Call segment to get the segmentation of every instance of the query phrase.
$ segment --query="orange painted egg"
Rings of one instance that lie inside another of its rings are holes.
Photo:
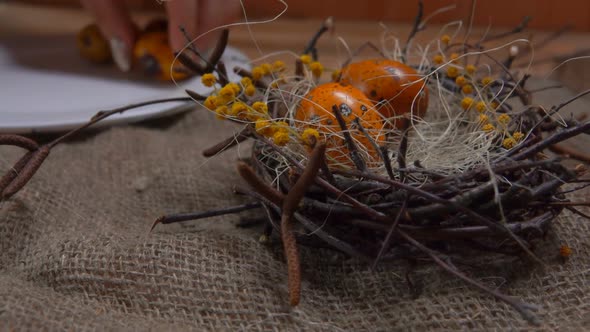
[[[146,75],[154,77],[164,81],[168,81],[173,79],[177,80],[186,79],[189,75],[183,71],[182,65],[178,61],[174,62],[175,57],[169,45],[167,32],[161,31],[151,32],[140,35],[135,44],[133,53],[135,62]],[[173,62],[175,67],[171,69]]]
[[[321,139],[325,140],[327,147],[326,155],[329,165],[338,168],[351,167],[353,163],[341,129],[332,109],[334,105],[340,110],[347,127],[361,154],[369,166],[375,166],[380,162],[378,152],[374,148],[370,141],[358,128],[354,120],[358,118],[359,122],[369,135],[378,145],[382,145],[385,141],[383,129],[384,124],[381,116],[373,104],[362,91],[350,85],[344,86],[337,83],[325,83],[315,87],[301,100],[294,117],[296,121],[295,126],[301,129],[312,128],[318,131]]]
[[[77,47],[82,57],[96,63],[106,63],[111,61],[111,52],[109,44],[96,24],[90,24],[82,29],[78,34],[77,39]]]
[[[352,63],[343,68],[341,72],[340,83],[344,85],[352,85],[358,88],[376,104],[379,111],[386,118],[390,118],[412,112],[412,115],[420,117],[424,115],[428,106],[428,90],[422,77],[416,70],[400,62],[387,59],[371,59],[358,62]],[[390,120],[398,128],[403,127],[403,122]]]

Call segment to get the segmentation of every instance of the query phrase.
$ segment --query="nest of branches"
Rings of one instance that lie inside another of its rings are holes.
[[[532,249],[532,244],[543,237],[554,219],[565,209],[584,215],[574,207],[585,203],[569,201],[562,188],[565,184],[586,182],[584,165],[569,169],[561,162],[565,154],[583,160],[589,158],[582,153],[565,149],[558,143],[575,136],[590,134],[590,122],[557,116],[562,108],[589,91],[546,109],[534,105],[526,85],[528,75],[518,75],[509,68],[519,54],[513,50],[506,59],[497,60],[486,53],[481,43],[504,35],[488,36],[473,46],[464,42],[453,45],[446,34],[442,38],[431,62],[423,52],[420,64],[411,66],[420,74],[410,85],[420,81],[418,92],[430,91],[431,101],[427,115],[417,114],[412,110],[383,119],[384,124],[377,129],[352,113],[352,119],[348,108],[335,104],[325,109],[333,123],[327,132],[316,122],[310,122],[297,116],[298,106],[313,89],[321,85],[322,66],[317,61],[316,40],[333,25],[328,19],[296,59],[294,75],[285,77],[282,63],[233,70],[243,78],[240,84],[229,82],[226,68],[219,60],[226,46],[228,31],[224,32],[210,58],[205,60],[196,49],[189,47],[194,56],[179,54],[178,58],[187,68],[204,77],[203,83],[213,87],[211,95],[203,96],[187,90],[188,97],[158,100],[100,112],[85,125],[42,146],[24,136],[0,135],[0,144],[16,145],[29,150],[0,181],[1,199],[6,200],[24,186],[47,157],[52,147],[89,126],[113,114],[154,103],[183,100],[195,100],[217,113],[218,117],[235,122],[243,128],[234,135],[204,151],[204,156],[213,156],[249,139],[254,140],[251,158],[238,164],[238,171],[249,187],[235,187],[236,193],[246,195],[250,201],[242,205],[216,210],[159,217],[153,226],[263,208],[266,218],[264,238],[279,233],[288,265],[290,304],[296,306],[300,302],[301,276],[298,246],[305,244],[330,248],[376,265],[381,261],[414,255],[429,258],[449,273],[511,305],[529,321],[538,322],[533,306],[491,289],[463,273],[452,263],[451,256],[471,248],[485,252],[524,256],[543,265]],[[424,27],[421,6],[414,28],[404,47],[389,52],[372,46],[381,57],[406,62],[410,58],[412,37]],[[489,57],[500,72],[494,80],[478,78],[468,64],[468,59]],[[440,162],[441,157],[431,157],[436,149],[457,157]],[[511,106],[511,100],[518,100],[523,106]],[[450,141],[440,146],[440,136]],[[513,32],[524,29],[526,21]],[[552,158],[545,150],[554,151]]]

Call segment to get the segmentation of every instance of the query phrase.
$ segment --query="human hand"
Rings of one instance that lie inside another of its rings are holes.
[[[164,2],[168,18],[169,30],[168,28],[169,42],[172,50],[179,51],[187,44],[187,40],[178,27],[183,26],[188,36],[194,38],[215,27],[229,23],[238,18],[241,7],[240,2],[236,0],[169,0]],[[83,6],[92,13],[103,34],[109,41],[113,58],[117,66],[123,71],[129,71],[131,67],[132,50],[136,39],[136,30],[123,1],[115,0],[80,0]],[[216,34],[207,34],[195,42],[198,49],[207,49],[216,38]]]

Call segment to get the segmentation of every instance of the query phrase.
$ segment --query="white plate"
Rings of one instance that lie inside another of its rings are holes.
[[[183,90],[187,88],[202,94],[207,94],[210,90],[202,85],[199,76],[180,83],[178,87],[171,83],[151,82],[137,73],[127,74],[119,72],[113,64],[107,65],[90,64],[79,56],[76,48],[74,36],[56,36],[54,37],[31,37],[0,41],[0,133],[22,133],[55,132],[71,129],[89,120],[96,112],[154,99],[186,96]],[[190,109],[194,103],[171,102],[148,106],[113,116],[100,123],[102,126],[140,121],[145,119],[175,114]],[[229,46],[222,59],[227,67],[231,81],[240,79],[232,72],[235,66],[248,67],[248,59],[244,54]]]

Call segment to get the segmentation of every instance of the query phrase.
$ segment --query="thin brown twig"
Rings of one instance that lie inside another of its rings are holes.
[[[384,164],[384,166],[389,177],[393,179],[394,176],[389,157],[387,154],[387,150],[386,146],[380,147],[362,125],[359,118],[357,117],[353,120],[358,129],[365,136],[372,146],[374,150],[378,153]]]
[[[368,262],[370,261],[370,258],[360,252],[347,243],[339,239],[325,231],[313,221],[301,213],[297,212],[294,214],[294,218],[305,228],[313,234],[327,243],[335,249],[352,257],[356,257]],[[271,208],[280,215],[281,211],[280,207],[273,203],[257,192],[243,188],[235,188],[235,192],[244,194],[262,202],[263,205]],[[273,223],[273,227],[280,232],[280,229]]]
[[[301,289],[301,273],[300,260],[295,236],[293,232],[293,227],[292,218],[307,190],[313,183],[320,168],[321,161],[324,157],[325,149],[325,144],[317,144],[312,152],[307,165],[299,178],[283,200],[281,218],[281,235],[288,267],[288,272],[289,296],[291,306],[299,305]]]
[[[559,201],[554,201],[556,202],[547,202],[531,203],[531,205],[536,206],[548,205],[551,206],[560,206],[564,207],[569,206],[579,206],[590,207],[590,202],[566,202],[568,201],[563,202]]]
[[[7,185],[1,193],[0,200],[5,200],[9,198],[19,191],[23,186],[27,184],[42,164],[49,154],[51,149],[48,145],[44,145],[37,150],[33,152],[26,164],[22,168],[15,178]]]
[[[198,75],[203,75],[201,74],[205,73],[205,68],[199,63],[190,58],[189,56],[183,53],[179,52],[174,52],[175,55],[182,65]]]
[[[237,168],[239,173],[244,180],[255,190],[270,201],[279,206],[282,205],[285,197],[284,194],[271,187],[264,182],[261,178],[257,176],[253,169],[250,166],[243,162],[239,162]]]
[[[185,89],[185,92],[193,99],[197,101],[204,101],[207,97],[204,96],[200,94],[196,93],[196,92],[189,89]]]
[[[485,38],[481,41],[483,43],[488,42],[506,37],[519,33],[523,31],[527,28],[528,24],[532,18],[533,17],[527,16],[525,16],[519,25],[512,29],[512,30],[494,35],[491,35]]]
[[[341,190],[334,185],[319,177],[316,178],[316,183],[330,193],[355,207],[373,219],[388,220],[389,218],[384,214],[374,210],[365,204],[362,203]],[[302,170],[304,168],[299,161],[298,161],[289,154],[284,151],[278,146],[264,137],[257,134],[256,136],[258,140],[266,145],[284,157],[294,166]]]
[[[299,58],[295,60],[295,76],[298,77],[303,78],[305,74],[304,69],[304,65],[302,61]]]
[[[571,24],[567,24],[562,27],[556,31],[547,36],[539,42],[535,43],[529,47],[525,48],[520,54],[521,57],[529,53],[533,50],[536,52],[550,44],[552,42],[560,37],[567,32],[573,29],[575,27]],[[536,59],[534,64],[538,64],[545,61],[544,59]],[[520,63],[517,63],[517,66],[522,66],[528,64],[528,61]],[[555,57],[553,56],[551,61],[555,61]]]
[[[66,133],[47,144],[37,149],[30,157],[26,164],[24,164],[16,176],[12,177],[12,175],[2,177],[2,185],[8,178],[12,178],[10,183],[6,184],[2,191],[0,199],[4,200],[14,195],[31,179],[47,157],[53,147],[67,139],[77,134],[83,130],[110,116],[133,109],[149,105],[168,102],[191,101],[191,97],[178,97],[174,98],[167,98],[132,104],[122,107],[106,111],[99,111],[86,123]],[[35,147],[30,142],[26,145],[30,147]],[[25,159],[21,159],[22,164]],[[18,170],[15,166],[13,170]]]
[[[372,269],[375,270],[378,263],[385,252],[389,247],[394,233],[397,229],[399,223],[402,218],[402,214],[406,213],[406,209],[408,201],[408,196],[403,202],[401,207],[396,216],[394,221],[389,230],[375,259],[372,266]],[[408,219],[408,216],[405,217]]]
[[[192,213],[175,214],[167,215],[162,216],[156,219],[150,229],[150,233],[158,224],[169,224],[187,221],[191,220],[195,220],[236,213],[261,207],[261,202],[251,202],[245,204],[217,209]]]
[[[377,53],[379,57],[384,58],[386,58],[386,56],[381,49],[378,48],[375,44],[370,41],[367,41],[354,50],[350,56],[348,57],[346,61],[342,63],[341,67],[343,68],[347,66],[351,63],[353,59],[366,49],[368,49],[372,50]]]
[[[227,46],[229,38],[229,29],[223,29],[220,36],[207,61],[207,64],[203,72],[206,73],[213,71],[215,67],[221,58]]]
[[[581,216],[589,220],[590,220],[590,215],[586,214],[575,208],[571,206],[566,206],[565,208],[572,212]]]
[[[219,79],[219,83],[223,86],[227,85],[229,83],[228,72],[227,74],[227,69],[224,62],[222,61],[218,61],[216,67],[216,72],[218,73]]]
[[[246,140],[250,137],[250,128],[251,127],[247,126],[239,132],[204,150],[202,154],[206,157],[211,157],[221,152],[239,144],[240,143]]]
[[[195,55],[203,61],[205,62],[207,61],[203,55],[198,51],[196,47],[193,43],[192,37],[188,35],[188,33],[184,27],[185,26],[179,25],[178,28],[180,30],[184,37],[187,43],[187,48]]]
[[[511,238],[535,261],[544,266],[544,264],[523,242],[520,238],[519,238],[502,224],[494,222],[494,221],[464,206],[453,201],[441,198],[438,196],[430,193],[418,188],[393,180],[382,177],[371,173],[364,172],[349,171],[350,174],[356,176],[370,179],[392,185],[395,188],[404,190],[409,193],[414,194],[444,205],[448,205],[464,214],[480,224],[485,225],[499,232],[507,235]]]
[[[528,321],[536,325],[541,324],[538,318],[532,311],[539,309],[535,306],[521,302],[511,297],[501,293],[482,284],[467,276],[455,267],[446,263],[433,251],[414,239],[403,231],[399,230],[398,232],[405,240],[426,254],[436,263],[446,271],[452,274],[471,285],[481,290],[510,305],[516,310]]]
[[[29,151],[21,157],[9,171],[5,175],[0,178],[0,195],[4,190],[22,171],[24,167],[29,161],[34,153],[34,151]]]
[[[30,151],[34,151],[38,149],[39,145],[33,140],[23,136],[10,134],[0,134],[0,145],[7,145],[16,146]]]
[[[424,11],[424,5],[423,0],[419,0],[418,3],[418,10],[414,20],[414,25],[413,23],[412,29],[407,39],[403,49],[402,52],[402,59],[405,60],[407,59],[407,54],[409,45],[419,30],[420,24],[421,23]]]
[[[91,119],[91,120],[77,128],[57,138],[53,141],[48,144],[49,148],[53,148],[54,146],[75,135],[85,129],[110,116],[137,108],[154,104],[173,102],[189,102],[193,100],[189,97],[176,97],[174,98],[167,98],[154,100],[132,104],[118,108],[110,110],[97,112]]]
[[[406,168],[406,157],[408,145],[409,123],[405,122],[401,138],[398,149],[397,160],[400,171],[399,170],[400,176],[400,180],[403,182],[405,179],[406,174],[402,170]]]
[[[501,235],[487,226],[467,226],[445,227],[417,226],[400,223],[397,227],[415,238],[428,241],[460,240],[480,237],[489,238],[497,238]],[[550,211],[526,221],[519,221],[507,223],[506,227],[516,234],[520,234],[528,232],[532,230],[541,231],[545,230],[549,225],[551,220],[555,218],[558,214]],[[363,228],[385,233],[391,229],[391,225],[376,221],[354,218],[342,218],[342,222],[352,225],[358,226]]]
[[[564,156],[567,157],[588,163],[590,163],[590,155],[578,150],[567,146],[557,144],[553,144],[548,147],[548,149],[554,152]]]
[[[364,172],[367,168],[366,164],[361,155],[358,148],[353,139],[348,129],[345,121],[342,115],[340,107],[346,106],[343,104],[342,106],[334,105],[332,106],[332,110],[341,129],[341,132],[344,137],[351,159],[357,169]]]
[[[517,160],[521,160],[529,157],[541,151],[550,146],[560,142],[568,139],[582,133],[590,131],[590,121],[570,128],[565,129],[562,131],[554,134],[531,146],[523,151],[512,156],[512,159]]]
[[[313,35],[311,39],[303,50],[302,54],[311,54],[314,61],[317,61],[318,59],[317,49],[316,46],[319,39],[322,35],[333,27],[333,17],[329,17],[323,21],[320,27],[317,32]]]

